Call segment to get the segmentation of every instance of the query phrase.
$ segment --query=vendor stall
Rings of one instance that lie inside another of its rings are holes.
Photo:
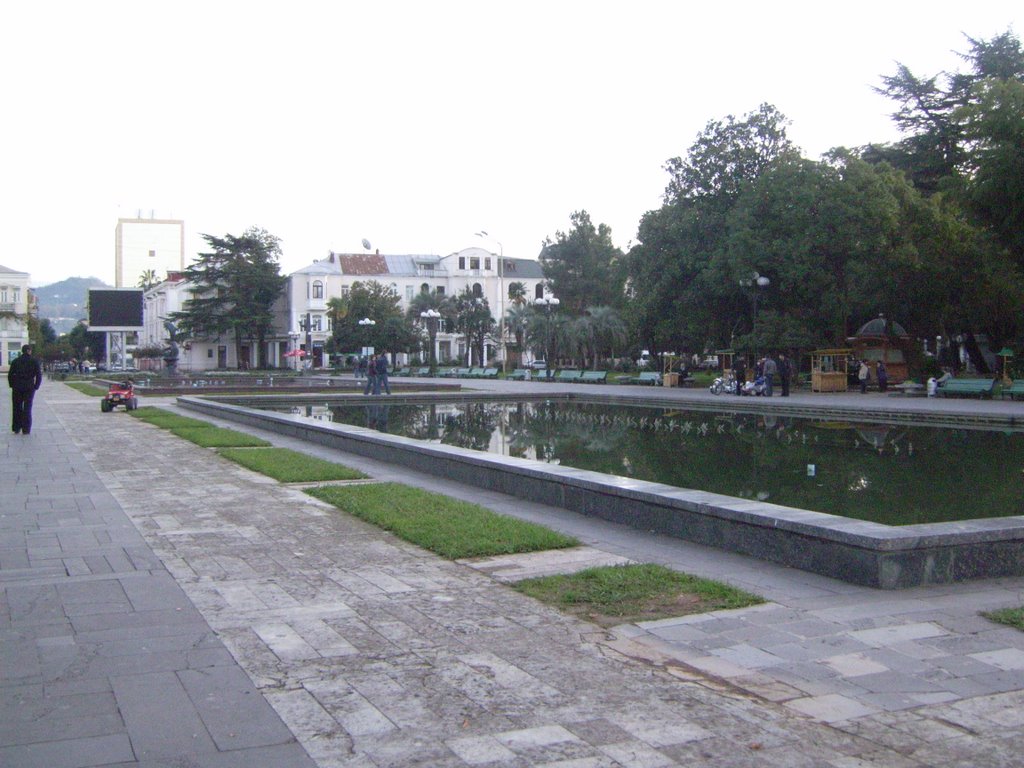
[[[824,349],[811,351],[811,383],[813,392],[846,392],[848,388],[848,365],[852,350],[847,348],[841,349]]]

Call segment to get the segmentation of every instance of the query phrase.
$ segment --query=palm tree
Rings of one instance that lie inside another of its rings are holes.
[[[528,293],[525,283],[518,281],[512,281],[508,287],[508,297],[510,301],[514,306],[519,307],[528,303]]]
[[[615,357],[615,349],[626,342],[628,335],[626,324],[615,309],[605,306],[589,307],[586,311],[591,320],[590,327],[593,339],[594,369],[598,366],[598,352],[608,351],[608,357]]]
[[[524,302],[514,304],[506,311],[505,322],[505,329],[514,336],[518,363],[522,365],[522,354],[524,350],[526,337],[531,318],[534,314],[534,309]]]
[[[140,274],[137,286],[147,291],[154,286],[158,282],[155,270],[151,268],[145,270]]]

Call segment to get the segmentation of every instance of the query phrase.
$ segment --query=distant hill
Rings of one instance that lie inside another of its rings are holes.
[[[73,277],[48,285],[33,289],[38,301],[39,319],[49,319],[52,327],[59,334],[67,333],[81,320],[86,318],[86,307],[89,288],[107,288],[111,287],[100,279],[93,277]]]

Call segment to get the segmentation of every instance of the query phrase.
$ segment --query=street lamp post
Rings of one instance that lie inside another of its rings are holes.
[[[359,326],[365,329],[370,329],[376,325],[375,321],[369,318],[364,318],[358,321]],[[365,345],[362,351],[364,355],[373,354],[374,350],[374,347],[370,345]]]
[[[507,354],[505,335],[505,328],[504,307],[505,295],[503,279],[503,243],[490,237],[487,231],[481,230],[475,234],[479,237],[492,239],[499,246],[498,263],[499,291],[499,343],[501,354],[502,367],[503,373],[507,373],[507,369],[506,360]]]
[[[289,336],[292,342],[292,351],[296,360],[296,371],[299,367],[298,340],[300,338],[300,334],[297,332],[290,332]]]
[[[554,296],[539,297],[535,301],[535,305],[543,307],[547,316],[545,363],[550,370],[552,362],[551,357],[551,338],[552,334],[551,321],[551,317],[552,311],[558,307],[560,300]]]
[[[420,313],[420,316],[427,325],[429,336],[429,345],[430,343],[429,356],[430,373],[433,377],[436,373],[436,339],[438,324],[441,314],[436,309],[429,309]]]
[[[755,363],[758,359],[757,338],[758,302],[760,290],[767,288],[770,284],[770,279],[762,275],[755,271],[750,279],[741,279],[739,282],[742,287],[752,289],[752,302],[753,306],[752,327],[752,333],[754,341],[754,351]]]

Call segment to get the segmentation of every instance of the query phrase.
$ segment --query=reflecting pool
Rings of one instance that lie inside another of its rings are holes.
[[[542,401],[301,406],[287,410],[314,418],[371,428],[397,435],[612,474],[895,525],[1024,514],[1024,433],[828,421],[760,414],[695,411],[601,403]]]

